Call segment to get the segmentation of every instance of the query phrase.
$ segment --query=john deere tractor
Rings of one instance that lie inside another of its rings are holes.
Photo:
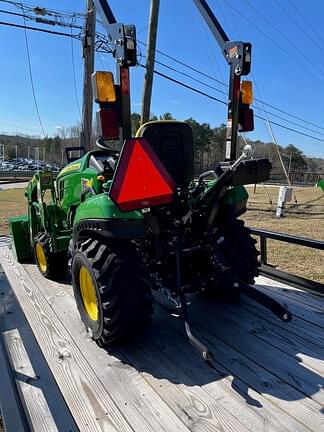
[[[84,148],[67,148],[68,164],[54,180],[50,172],[38,172],[29,183],[26,193],[28,204],[28,215],[11,220],[11,226],[17,258],[21,261],[33,255],[40,271],[47,278],[63,278],[70,271],[75,298],[81,318],[86,328],[100,345],[111,345],[132,337],[147,325],[152,311],[152,292],[157,291],[181,313],[190,342],[208,359],[208,350],[190,331],[187,298],[188,294],[201,292],[210,297],[237,301],[241,294],[247,295],[270,309],[284,321],[290,321],[291,315],[285,308],[251,286],[258,273],[258,252],[249,231],[239,217],[245,212],[248,195],[243,185],[264,181],[269,178],[270,164],[267,159],[252,159],[250,146],[246,146],[238,159],[236,153],[237,131],[253,130],[253,113],[249,106],[251,102],[251,83],[239,79],[250,72],[251,44],[241,42],[230,42],[205,1],[194,1],[222,47],[222,51],[230,67],[229,95],[225,162],[215,163],[215,169],[194,177],[194,145],[192,131],[188,124],[175,121],[156,121],[142,124],[135,137],[131,137],[129,68],[136,64],[136,34],[134,26],[118,24],[105,0],[98,0],[95,5],[104,18],[117,63],[116,84],[111,72],[96,72],[93,78],[94,98],[99,104],[98,121],[101,131],[97,141],[98,149],[85,153]],[[46,193],[51,195],[50,202],[44,199]],[[122,150],[116,150],[122,142]]]

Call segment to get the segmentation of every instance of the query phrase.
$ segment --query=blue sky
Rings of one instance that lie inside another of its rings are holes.
[[[323,129],[302,123],[295,119],[291,120],[314,131],[301,130],[324,140],[324,48],[324,33],[323,29],[324,11],[323,0],[209,0],[210,5],[231,39],[250,41],[253,45],[252,71],[259,93],[255,95],[267,102],[315,124]],[[58,126],[70,127],[80,120],[74,89],[71,49],[71,39],[28,31],[28,36],[35,89],[40,113],[46,132],[50,135],[56,134]],[[161,0],[157,47],[161,50],[223,81],[228,81],[228,67],[209,31],[196,10],[192,0]],[[26,134],[41,135],[31,91],[23,30],[0,26],[1,47],[0,114],[0,131],[11,133],[18,131]],[[226,107],[155,76],[152,103],[152,112],[158,115],[168,111],[181,120],[190,117],[217,126],[226,119]],[[149,0],[109,0],[118,21],[137,25],[138,40],[146,41],[149,9]],[[272,126],[278,143],[284,146],[293,143],[303,150],[307,155],[324,157],[324,143]],[[143,75],[142,68],[133,68],[131,76],[132,82],[132,110],[140,112]],[[85,0],[68,1],[40,0],[38,6],[62,10],[84,12]],[[74,54],[78,96],[82,100],[82,79],[83,71],[80,42],[74,40]],[[176,73],[157,65],[157,69],[213,95],[222,98],[220,94]],[[110,55],[97,53],[96,58],[96,69],[115,70],[114,63]],[[252,139],[270,140],[263,121],[256,120],[255,131],[247,135]],[[190,75],[220,89],[224,88],[158,55],[158,59],[186,72]],[[0,20],[23,24],[21,17],[10,17],[1,13]],[[13,6],[0,1],[0,9],[18,12]],[[298,129],[298,126],[273,118],[273,120]],[[24,4],[33,5],[38,4],[27,0]],[[49,28],[54,30],[69,31],[61,28]]]

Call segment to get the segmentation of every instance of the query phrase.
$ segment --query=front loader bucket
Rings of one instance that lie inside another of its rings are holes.
[[[9,221],[11,237],[11,246],[14,254],[18,262],[25,262],[31,260],[33,257],[33,252],[32,248],[30,244],[29,233],[29,223],[27,214],[22,216],[19,216],[10,218]]]

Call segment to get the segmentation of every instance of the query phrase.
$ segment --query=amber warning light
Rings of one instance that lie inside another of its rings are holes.
[[[127,140],[124,145],[122,151],[109,194],[111,198],[121,211],[130,211],[153,206],[157,206],[169,203],[172,201],[175,188],[175,183],[158,158],[150,146],[148,141],[142,138]]]

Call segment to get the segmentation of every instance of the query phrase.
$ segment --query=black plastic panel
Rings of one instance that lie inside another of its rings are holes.
[[[148,140],[153,150],[159,158],[168,172],[176,183],[177,187],[186,187],[193,178],[194,154],[193,137],[191,128],[187,123],[162,121],[156,122],[148,123],[141,128],[140,132],[140,136]]]

